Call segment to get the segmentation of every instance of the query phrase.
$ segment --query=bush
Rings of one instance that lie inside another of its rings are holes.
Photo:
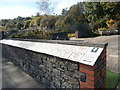
[[[98,28],[98,31],[107,30],[107,28]]]
[[[75,33],[69,33],[68,35],[69,39],[71,37],[75,37]]]
[[[117,20],[114,20],[110,19],[110,20],[106,22],[107,26],[109,27],[114,26],[114,25],[116,21]]]

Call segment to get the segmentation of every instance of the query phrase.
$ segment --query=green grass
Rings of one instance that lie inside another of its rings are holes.
[[[120,75],[120,74],[115,73],[108,70],[107,69],[106,78],[106,88],[116,88],[118,84],[120,77],[119,79]]]

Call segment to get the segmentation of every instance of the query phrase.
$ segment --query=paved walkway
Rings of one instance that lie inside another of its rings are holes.
[[[120,45],[118,42],[118,38],[120,35],[112,35],[110,36],[101,36],[93,38],[81,38],[75,39],[77,38],[71,38],[71,40],[84,40],[90,42],[103,42],[108,43],[107,52],[107,69],[117,73],[120,73],[120,68],[118,68],[118,60],[120,60],[119,57],[118,53],[120,53],[120,49],[119,45]]]
[[[39,84],[27,74],[26,73],[22,71],[12,63],[7,61],[8,60],[2,59],[2,88],[43,88],[42,85]]]

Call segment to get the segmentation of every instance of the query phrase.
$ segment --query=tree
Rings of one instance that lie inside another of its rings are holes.
[[[17,30],[21,30],[23,26],[24,26],[22,22],[17,22],[16,27]]]
[[[48,23],[47,19],[48,21],[48,15],[44,15],[42,19],[41,20],[40,24],[41,28],[47,27]]]
[[[29,28],[31,20],[30,22],[30,20],[26,20],[24,23],[24,29]]]
[[[76,22],[86,22],[86,20],[84,14],[83,3],[79,2],[81,3],[77,3],[76,5],[71,6],[69,10],[68,11],[68,15],[73,18]]]
[[[55,24],[58,17],[59,16],[49,15],[48,18],[48,22],[47,20],[48,24],[47,22],[47,28],[50,30],[54,30],[55,28]]]
[[[34,25],[34,20],[31,20],[30,25],[28,26],[33,27]]]
[[[70,17],[72,16],[67,16],[69,15],[65,16],[62,16],[56,21],[55,26],[57,30],[61,30],[62,31],[63,30],[67,32],[70,32],[76,30],[74,29],[75,23],[75,22],[73,18]]]
[[[20,21],[24,20],[24,18],[19,16],[14,20]]]
[[[4,19],[0,20],[1,27],[2,26],[6,26],[6,24],[7,24],[9,20],[7,19]]]
[[[40,22],[41,22],[43,16],[38,16],[40,17],[36,16],[38,17],[33,17],[30,23],[30,27],[38,26],[39,27],[40,26]]]
[[[107,24],[105,22],[111,19],[115,20],[119,20],[120,18],[120,9],[119,11],[120,7],[120,2],[86,2],[84,3],[85,9],[85,15],[87,20],[93,25],[94,29],[96,29],[100,27],[107,27]]]
[[[62,15],[67,15],[68,13],[68,12],[67,8],[63,8],[65,9],[62,9]]]
[[[37,17],[41,15],[40,14],[38,11],[36,14]]]
[[[40,23],[43,17],[44,16],[38,16],[40,17],[36,17],[35,20],[35,24],[38,26],[40,26]]]
[[[103,14],[107,16],[109,20],[112,19],[118,19],[118,16],[120,20],[120,1],[118,2],[103,2],[99,3],[103,6],[104,13],[106,14]]]
[[[36,3],[38,6],[38,8],[40,12],[38,13],[43,14],[47,14],[47,15],[51,13],[53,10],[53,9],[50,5],[50,4],[49,0],[41,0],[40,2],[36,2]]]
[[[6,24],[6,29],[9,30],[13,29],[14,30],[16,26],[16,21],[14,20],[9,20]]]
[[[91,22],[92,22],[97,20],[101,18],[104,14],[102,4],[101,6],[100,2],[86,2],[85,5],[85,11],[86,17],[90,23]]]

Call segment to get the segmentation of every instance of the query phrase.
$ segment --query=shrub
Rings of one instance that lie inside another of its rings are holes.
[[[75,33],[69,33],[68,35],[69,39],[71,37],[75,37]]]
[[[114,26],[114,25],[116,21],[116,20],[109,19],[111,20],[107,21],[106,22],[107,26],[109,27]]]
[[[108,29],[106,28],[98,28],[98,31],[102,31]]]

